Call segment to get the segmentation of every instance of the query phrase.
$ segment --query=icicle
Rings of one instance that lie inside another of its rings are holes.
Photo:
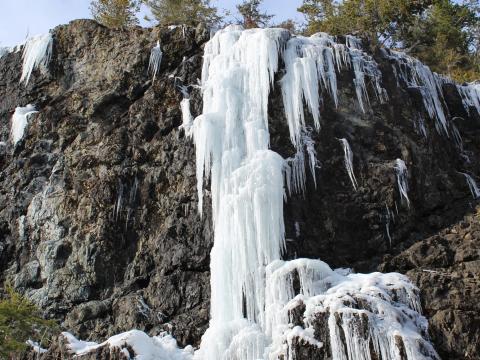
[[[47,67],[50,61],[52,53],[53,38],[49,32],[48,34],[40,35],[28,39],[24,47],[23,54],[23,61],[22,72],[20,82],[25,82],[25,85],[28,84],[32,71],[40,66]]]
[[[151,51],[148,69],[148,73],[149,72],[152,74],[153,78],[152,82],[154,82],[157,75],[160,69],[161,61],[162,61],[163,53],[160,46],[160,42],[158,40],[157,42],[157,46],[153,47]]]
[[[365,105],[370,103],[365,81],[365,76],[372,80],[374,86],[373,87],[376,96],[382,103],[388,100],[387,91],[381,87],[381,78],[382,76],[377,64],[372,57],[366,54],[362,49],[361,41],[359,39],[352,36],[346,36],[346,43],[355,75],[354,84],[358,101],[363,112],[366,112]]]
[[[289,195],[302,193],[305,194],[306,186],[306,157],[305,152],[308,156],[308,161],[310,170],[314,183],[315,189],[317,185],[316,180],[316,170],[318,161],[316,155],[315,144],[311,137],[311,131],[308,127],[303,130],[301,140],[301,147],[297,151],[293,157],[286,159],[287,163],[289,164],[289,168],[287,168],[287,187],[289,191]]]
[[[344,161],[346,169],[353,186],[355,191],[357,190],[358,186],[358,184],[355,177],[353,169],[353,154],[351,150],[350,146],[348,142],[345,138],[342,138],[338,140],[342,143],[342,145],[344,152]]]
[[[403,80],[409,87],[418,88],[421,92],[424,105],[431,119],[436,119],[435,126],[439,133],[443,133],[448,136],[449,134],[447,120],[442,103],[444,102],[443,98],[442,85],[446,79],[431,71],[429,67],[425,65],[418,60],[400,52],[391,51],[390,57],[396,60],[400,70],[398,74],[399,78]]]
[[[473,198],[475,199],[479,199],[480,197],[480,189],[477,184],[474,178],[470,175],[466,173],[460,173],[464,175],[468,185]]]
[[[10,137],[15,146],[23,137],[26,128],[28,124],[28,121],[31,115],[37,113],[34,105],[30,104],[24,107],[18,107],[16,108],[11,120],[11,124]]]
[[[400,159],[396,159],[395,165],[394,168],[396,174],[398,189],[402,200],[406,202],[408,207],[410,206],[410,202],[408,196],[408,182],[407,177],[408,175],[407,168],[404,161]]]
[[[320,89],[329,93],[336,104],[336,71],[351,61],[353,50],[358,58],[363,55],[353,39],[347,40],[347,46],[334,43],[331,37],[321,33],[309,38],[292,38],[284,29],[256,29],[244,30],[238,26],[230,26],[215,34],[205,47],[202,77],[203,111],[192,123],[187,101],[181,103],[184,126],[191,128],[196,151],[196,170],[199,212],[202,213],[204,180],[210,179],[214,233],[214,244],[211,254],[211,324],[203,336],[200,348],[195,354],[195,360],[224,359],[249,360],[282,358],[294,360],[293,341],[296,336],[318,348],[324,345],[315,340],[310,322],[312,313],[328,303],[332,310],[330,319],[339,316],[346,331],[347,355],[343,353],[342,338],[336,322],[331,320],[330,343],[342,349],[333,352],[334,359],[367,358],[370,348],[347,317],[358,309],[346,300],[356,296],[369,306],[373,324],[368,323],[376,351],[386,360],[395,359],[384,347],[407,324],[409,332],[401,333],[409,360],[422,358],[416,355],[419,347],[427,348],[429,344],[420,343],[424,320],[419,314],[418,299],[411,283],[400,274],[381,274],[359,275],[334,272],[322,261],[301,259],[288,262],[279,260],[285,248],[285,230],[283,217],[284,181],[290,191],[305,191],[305,163],[307,159],[315,182],[316,155],[313,141],[303,113],[304,101],[312,115],[315,127],[319,128]],[[285,109],[291,139],[297,154],[286,161],[269,149],[268,114],[268,98],[283,50],[286,73],[281,82]],[[290,326],[289,311],[299,300],[305,300],[307,307],[305,329]],[[363,73],[355,75],[372,77],[379,87],[380,78],[371,59],[362,57],[357,70]],[[357,186],[353,172],[351,150],[344,148],[353,186]],[[406,190],[406,168],[400,172],[398,183]],[[300,282],[300,294],[295,294],[294,283]],[[351,346],[362,353],[352,358]],[[385,332],[379,331],[387,324],[393,324]],[[360,90],[367,93],[362,84]]]
[[[386,232],[389,242],[390,248],[392,244],[392,241],[390,233],[390,226],[391,214],[389,209],[387,205],[388,204],[385,204],[386,210],[386,217],[385,222]]]

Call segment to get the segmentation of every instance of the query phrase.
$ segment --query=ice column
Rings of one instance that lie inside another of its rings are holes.
[[[202,207],[204,177],[210,179],[214,228],[214,244],[211,254],[211,316],[210,327],[202,339],[201,348],[196,356],[205,359],[221,359],[225,358],[254,359],[262,358],[266,342],[261,326],[264,322],[265,265],[279,258],[284,247],[283,201],[284,197],[284,174],[286,164],[283,158],[269,149],[268,114],[268,96],[278,67],[280,51],[289,35],[287,31],[280,29],[257,29],[244,31],[239,26],[230,26],[218,32],[205,46],[204,64],[202,77],[203,95],[203,114],[195,119],[193,126],[193,136],[196,147],[197,177],[200,211]]]

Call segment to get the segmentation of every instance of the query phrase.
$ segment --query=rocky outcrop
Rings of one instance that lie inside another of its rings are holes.
[[[54,29],[54,54],[48,70],[35,72],[26,88],[18,82],[21,70],[21,52],[8,54],[0,59],[1,127],[2,140],[8,141],[10,117],[15,107],[31,103],[40,111],[31,118],[23,140],[14,147],[9,143],[2,149],[1,160],[0,260],[2,281],[8,280],[40,306],[48,317],[61,319],[64,326],[82,338],[99,339],[130,328],[141,328],[155,333],[163,329],[173,332],[181,344],[197,344],[208,323],[209,261],[211,221],[207,210],[202,220],[197,213],[194,171],[194,149],[178,128],[181,122],[179,84],[195,84],[200,73],[202,59],[200,46],[209,36],[204,29],[192,29],[111,31],[91,21],[81,20]],[[150,51],[159,39],[164,52],[160,77],[153,84],[147,71]]]
[[[48,317],[58,319],[66,329],[83,339],[96,340],[136,327],[152,334],[169,330],[181,345],[197,345],[208,324],[209,294],[209,254],[212,243],[211,212],[206,204],[203,217],[198,216],[193,145],[181,131],[181,85],[190,86],[192,114],[201,113],[201,92],[193,86],[201,76],[202,46],[210,34],[203,28],[109,30],[92,21],[80,20],[54,30],[53,56],[47,71],[35,71],[27,87],[18,83],[21,72],[21,53],[10,53],[0,58],[0,136],[6,145],[0,147],[0,280],[9,282],[39,305]],[[321,132],[312,134],[319,161],[316,171],[317,187],[309,176],[306,193],[289,197],[285,204],[287,235],[287,258],[319,258],[335,267],[349,267],[357,271],[396,271],[405,273],[420,287],[423,310],[429,321],[432,340],[441,357],[448,359],[475,359],[480,345],[478,308],[480,220],[462,171],[480,175],[480,118],[473,108],[467,113],[456,86],[447,82],[443,86],[445,105],[463,140],[462,147],[451,137],[440,134],[424,109],[418,88],[408,87],[395,76],[396,62],[384,52],[373,53],[382,73],[382,84],[390,98],[385,102],[378,101],[368,84],[370,103],[364,113],[356,100],[352,69],[344,69],[338,76],[338,108],[327,94],[321,106]],[[293,155],[279,86],[275,86],[270,96],[269,121],[272,148],[286,158]],[[14,147],[8,140],[10,118],[16,106],[35,104],[39,112],[32,116],[23,140]],[[401,200],[393,167],[398,157],[407,163],[410,206]],[[340,138],[347,138],[353,152],[353,166],[359,190],[354,191],[345,168]],[[159,39],[164,55],[159,74],[154,82],[148,72],[149,54]],[[317,354],[299,339],[294,345],[300,358],[320,358],[328,354],[328,347]],[[327,336],[318,325],[318,336],[325,344]],[[419,131],[423,120],[427,135]]]

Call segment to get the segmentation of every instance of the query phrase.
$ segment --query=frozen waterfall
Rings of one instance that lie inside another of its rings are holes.
[[[206,179],[210,183],[214,229],[214,244],[211,254],[211,325],[202,338],[201,346],[193,357],[198,360],[221,360],[294,359],[293,339],[298,338],[319,351],[325,350],[328,341],[333,359],[397,359],[403,350],[407,359],[430,359],[438,356],[426,340],[426,319],[421,317],[417,289],[401,274],[350,274],[345,271],[335,271],[319,260],[301,259],[283,262],[281,257],[285,247],[283,204],[287,196],[285,186],[294,191],[305,191],[306,151],[311,171],[315,175],[316,155],[310,132],[320,129],[320,106],[322,94],[327,94],[338,104],[336,72],[347,66],[353,68],[354,84],[361,109],[368,103],[365,77],[369,77],[379,100],[387,98],[375,62],[361,50],[360,42],[351,36],[347,38],[346,44],[338,44],[328,35],[320,34],[309,37],[293,37],[284,29],[244,29],[238,26],[230,26],[215,34],[205,47],[202,75],[203,111],[192,123],[187,102],[182,103],[183,127],[193,138],[196,149],[196,172],[200,214],[203,209],[203,191]],[[285,74],[281,81],[284,105],[291,141],[297,152],[294,158],[286,159],[269,149],[270,137],[268,127],[268,97],[281,62],[285,63]],[[315,338],[313,318],[323,312],[328,319],[324,326],[329,338],[322,342]],[[305,306],[302,326],[292,324],[291,312],[302,302]],[[399,168],[399,185],[408,202],[405,171]],[[304,107],[312,114],[313,124],[306,124]],[[347,154],[346,142],[342,142],[351,168],[351,156]],[[350,176],[355,188],[356,182],[351,169]],[[298,281],[301,289],[292,285]]]

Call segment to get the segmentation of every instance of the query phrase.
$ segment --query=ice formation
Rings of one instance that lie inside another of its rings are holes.
[[[480,197],[480,189],[477,184],[474,178],[470,175],[466,173],[460,173],[464,175],[470,190],[473,198],[475,199],[479,199]]]
[[[397,184],[401,199],[406,202],[406,203],[409,208],[410,204],[410,201],[408,197],[408,189],[409,191],[408,182],[408,178],[407,180],[408,173],[407,168],[405,162],[401,159],[396,159],[395,163],[394,168],[396,174]]]
[[[350,146],[348,142],[345,138],[338,139],[341,143],[344,151],[344,160],[346,169],[353,186],[356,191],[358,186],[354,173],[353,168],[353,154],[351,150]]]
[[[434,358],[435,352],[424,339],[427,321],[421,316],[415,287],[401,274],[348,274],[344,271],[334,272],[322,261],[302,259],[288,262],[280,261],[285,245],[285,232],[283,216],[283,203],[286,197],[285,184],[290,191],[304,191],[306,154],[313,174],[316,164],[316,153],[303,110],[304,102],[312,115],[314,128],[320,128],[320,90],[326,90],[337,104],[336,71],[350,64],[355,72],[355,85],[361,107],[368,101],[364,76],[371,77],[378,96],[384,100],[385,94],[380,85],[380,73],[372,59],[364,55],[357,40],[349,36],[346,45],[335,43],[331,37],[320,33],[309,38],[293,37],[283,29],[244,29],[238,26],[230,26],[215,34],[205,47],[202,75],[203,111],[192,123],[187,101],[182,103],[183,126],[193,138],[196,149],[196,169],[199,212],[203,210],[203,191],[205,179],[210,181],[214,230],[214,244],[211,254],[211,322],[194,357],[198,360],[217,359],[235,359],[242,360],[275,359],[281,356],[286,360],[294,359],[293,340],[296,336],[319,349],[324,345],[315,338],[311,319],[318,312],[329,312],[329,339],[334,359],[370,359],[371,350],[385,359],[397,359],[399,354],[396,344],[400,338],[405,345],[408,359],[424,359],[420,349],[425,349]],[[292,143],[297,150],[294,158],[286,159],[269,149],[268,112],[268,96],[282,58],[286,73],[281,81],[285,111]],[[293,327],[288,313],[300,300],[307,304],[304,327]],[[359,332],[357,318],[362,318],[369,334],[363,338]],[[401,168],[399,182],[407,195],[406,172]],[[300,292],[294,290],[294,276],[299,279]],[[366,305],[364,310],[355,303],[357,299]],[[345,332],[345,349],[340,332]]]
[[[67,332],[62,333],[68,342],[67,346],[71,353],[78,356],[84,355],[106,345],[110,348],[118,348],[125,354],[127,359],[131,359],[126,346],[131,347],[135,353],[135,360],[193,360],[193,349],[190,345],[183,349],[179,349],[174,338],[164,333],[158,336],[150,337],[142,331],[136,330],[132,330],[127,332],[113,336],[104,342],[100,344],[93,342],[89,342],[78,340],[71,334]]]
[[[149,63],[148,70],[152,75],[153,76],[153,80],[152,80],[154,83],[157,74],[158,74],[160,67],[163,55],[163,53],[160,46],[160,42],[158,40],[157,42],[157,46],[153,47],[151,51]]]
[[[38,112],[33,105],[30,104],[24,107],[18,107],[16,108],[11,120],[11,124],[10,137],[13,144],[16,145],[23,137],[26,126],[27,128],[29,118],[31,115]]]
[[[315,333],[316,320],[319,314],[325,314],[327,318],[326,322],[329,332],[328,340],[330,344],[333,360],[356,359],[400,359],[400,339],[403,344],[408,359],[438,359],[437,355],[431,345],[421,337],[427,332],[427,320],[418,314],[421,310],[418,291],[405,276],[396,273],[384,274],[379,273],[363,274],[354,274],[343,271],[334,271],[322,261],[307,259],[299,259],[285,262],[280,260],[273,262],[267,267],[266,314],[267,323],[266,332],[274,338],[270,352],[270,359],[276,359],[282,355],[288,360],[294,359],[289,348],[289,338],[295,335],[319,348],[324,345],[309,335]],[[303,328],[295,327],[291,324],[292,310],[305,304]],[[298,284],[299,288],[295,289],[294,283]]]
[[[26,344],[30,346],[34,352],[39,353],[37,354],[42,354],[47,352],[48,350],[41,347],[41,345],[37,342],[33,341],[29,339],[29,340],[26,341]]]
[[[285,51],[283,55],[286,73],[281,81],[284,105],[292,142],[298,150],[302,145],[301,139],[305,126],[304,101],[313,118],[316,130],[320,128],[320,108],[321,100],[319,89],[331,96],[335,105],[338,105],[337,84],[336,72],[347,67],[352,67],[354,72],[354,84],[360,107],[365,112],[365,103],[369,101],[365,78],[371,79],[376,96],[383,102],[387,99],[386,91],[381,87],[381,74],[375,61],[361,49],[361,44],[356,38],[348,36],[346,44],[336,43],[334,37],[324,33],[319,33],[309,37],[296,36],[292,38],[287,42]]]
[[[28,84],[32,71],[40,66],[47,67],[50,61],[52,53],[53,40],[52,36],[49,32],[48,34],[38,35],[27,40],[24,46],[23,53],[23,61],[22,72],[20,82],[25,82],[25,84]]]
[[[469,111],[470,107],[474,107],[480,115],[480,82],[475,82],[464,85],[457,85],[457,88],[462,97],[462,101],[464,106],[467,111]]]
[[[447,135],[449,134],[449,127],[447,121],[447,116],[444,111],[443,105],[444,103],[442,85],[446,79],[431,71],[429,67],[418,60],[407,55],[401,52],[390,51],[389,56],[395,60],[395,64],[399,69],[394,69],[397,76],[408,86],[412,88],[416,88],[420,90],[422,97],[424,106],[430,118],[436,120],[435,125],[438,132]]]
[[[284,244],[283,201],[285,194],[283,185],[286,162],[282,157],[269,149],[268,114],[268,96],[279,62],[279,53],[289,34],[285,29],[245,30],[237,26],[231,26],[218,32],[205,46],[204,64],[202,77],[203,93],[203,114],[195,119],[193,126],[193,138],[196,146],[197,178],[200,212],[202,208],[204,176],[210,179],[214,228],[214,246],[211,253],[211,316],[210,327],[202,338],[202,344],[197,356],[203,359],[219,359],[237,356],[242,359],[262,359],[266,341],[260,326],[264,323],[264,269],[267,264],[280,257]]]
[[[192,132],[193,118],[190,109],[190,99],[188,98],[184,98],[181,102],[180,106],[182,113],[182,124],[181,126],[185,132],[188,137],[192,137]]]
[[[0,58],[1,58],[7,54],[11,51],[11,49],[7,47],[0,47]]]

